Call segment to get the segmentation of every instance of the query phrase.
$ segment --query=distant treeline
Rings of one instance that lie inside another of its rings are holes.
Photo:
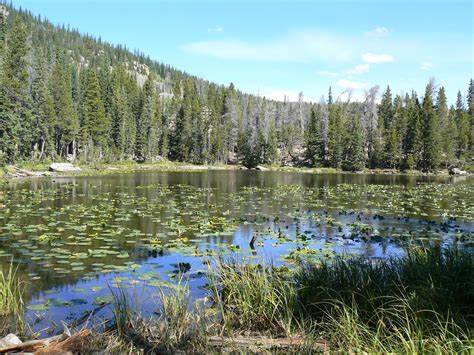
[[[471,165],[473,148],[474,84],[471,78],[466,97],[459,92],[455,106],[448,107],[444,88],[428,82],[423,98],[414,93],[393,97],[388,87],[378,104],[378,87],[367,90],[365,102],[354,102],[333,98],[330,90],[327,98],[318,103],[304,103],[302,94],[297,102],[280,102],[240,92],[231,84],[227,87],[209,82],[150,59],[140,53],[133,53],[121,46],[113,46],[69,28],[57,27],[26,11],[20,11],[4,6],[0,12],[0,165],[20,162],[71,159],[84,162],[126,160],[151,161],[162,158],[195,163],[226,163],[230,160],[240,162],[250,167],[263,163],[278,163],[292,159],[300,164],[358,170],[368,167],[430,170],[442,167]]]

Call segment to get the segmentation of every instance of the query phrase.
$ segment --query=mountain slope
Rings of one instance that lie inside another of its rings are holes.
[[[456,107],[448,110],[443,89],[433,93],[434,86],[430,83],[422,101],[416,94],[392,98],[389,88],[384,94],[380,105],[376,104],[378,86],[370,90],[364,103],[333,101],[330,92],[327,102],[313,104],[302,102],[278,102],[240,92],[232,84],[227,87],[206,81],[153,60],[141,53],[132,53],[123,47],[111,45],[73,30],[56,26],[27,12],[5,7],[1,17],[1,74],[2,88],[0,98],[0,162],[4,164],[27,160],[72,159],[89,162],[101,160],[134,159],[139,161],[165,159],[203,163],[225,162],[238,160],[249,166],[291,160],[314,166],[329,166],[351,170],[359,170],[365,167],[416,168],[427,170],[469,159],[472,152],[473,85],[471,80],[468,96],[468,108],[464,107],[461,97]]]

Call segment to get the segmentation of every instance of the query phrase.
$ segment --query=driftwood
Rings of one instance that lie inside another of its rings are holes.
[[[66,339],[68,335],[61,334],[63,335],[59,335],[44,339],[38,340],[27,341],[17,345],[13,345],[8,347],[0,348],[0,354],[12,352],[33,352],[39,349],[50,345],[51,343],[60,341]]]
[[[27,352],[38,354],[66,354],[75,353],[81,350],[87,338],[91,335],[91,331],[87,329],[84,329],[79,332],[71,336],[64,334],[58,335],[44,339],[24,342],[20,344],[7,347],[0,349],[0,354],[8,353]]]
[[[302,338],[275,338],[253,337],[234,337],[230,338],[228,337],[212,336],[208,338],[208,344],[217,347],[227,347],[252,348],[265,347],[263,348],[281,349],[302,348],[304,347],[309,348],[315,351],[320,351],[320,352],[328,350],[327,342],[323,341],[316,341],[312,343]]]
[[[91,334],[91,331],[87,329],[84,329],[79,332],[67,338],[63,341],[58,342],[54,342],[47,346],[36,351],[35,354],[41,355],[50,354],[69,354],[81,352],[87,340]]]

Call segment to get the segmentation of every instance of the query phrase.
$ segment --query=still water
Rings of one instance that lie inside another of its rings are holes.
[[[445,246],[455,243],[465,248],[473,248],[474,230],[474,178],[428,177],[395,175],[327,174],[239,171],[171,172],[150,171],[111,175],[34,179],[14,181],[0,188],[0,265],[4,270],[13,262],[22,278],[28,283],[28,320],[36,331],[62,321],[71,322],[110,299],[111,290],[119,287],[129,290],[137,307],[147,316],[156,310],[157,294],[160,290],[186,286],[197,299],[206,295],[208,262],[219,259],[290,266],[306,260],[330,259],[337,255],[348,257],[356,255],[378,258],[401,255],[408,244],[438,243]],[[105,318],[110,310],[100,310]]]

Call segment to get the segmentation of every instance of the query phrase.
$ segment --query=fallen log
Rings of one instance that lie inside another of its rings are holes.
[[[58,335],[44,339],[27,341],[22,343],[2,348],[0,348],[0,354],[12,352],[33,352],[39,349],[50,345],[51,343],[60,341],[66,339],[68,335],[62,334]]]
[[[78,353],[82,351],[85,347],[87,341],[91,334],[91,331],[88,329],[84,329],[79,332],[67,338],[63,341],[55,342],[35,352],[36,355],[57,354],[65,354]]]
[[[212,336],[208,338],[208,344],[217,347],[228,347],[253,348],[258,348],[260,347],[274,349],[308,348],[317,351],[326,351],[328,347],[326,342],[321,340],[311,342],[302,338],[276,338],[254,337],[230,337]]]

